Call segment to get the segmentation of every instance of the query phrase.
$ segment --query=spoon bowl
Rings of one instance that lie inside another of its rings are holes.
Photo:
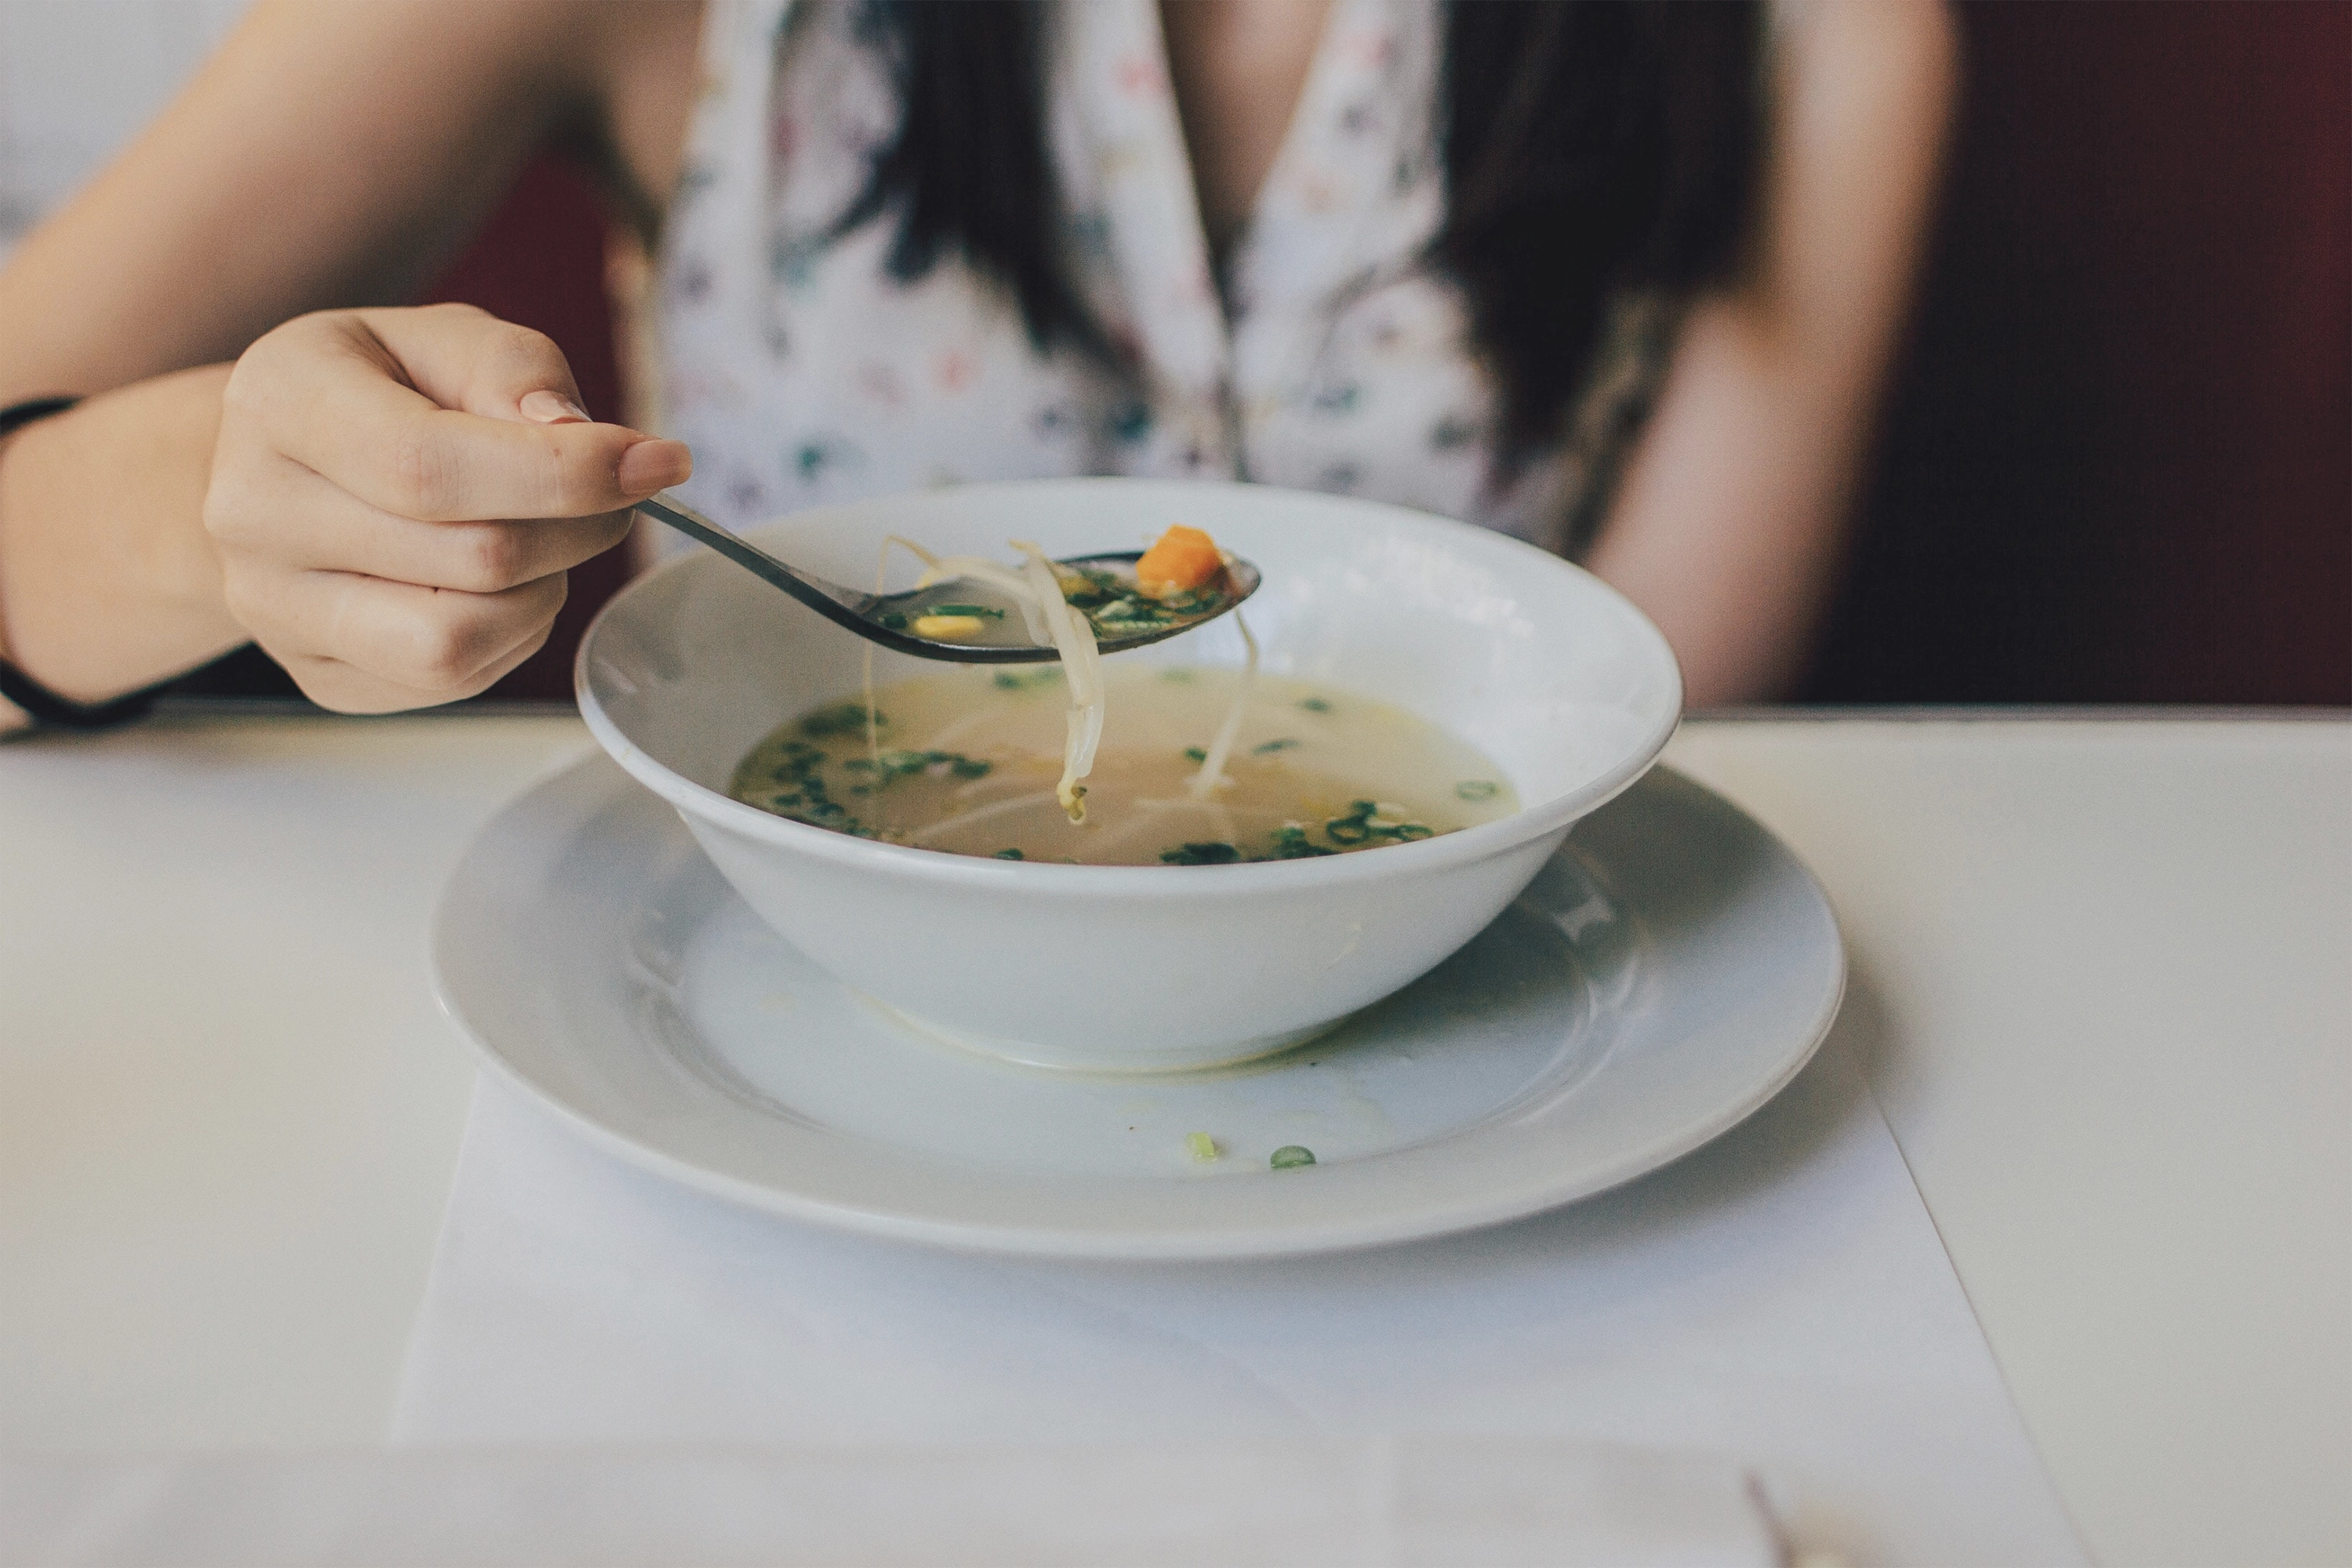
[[[790,565],[665,493],[636,503],[635,510],[685,533],[836,624],[883,647],[920,658],[970,664],[1048,662],[1060,658],[1055,646],[1027,641],[1016,606],[992,590],[966,579],[952,579],[898,594],[877,595],[852,589]],[[1263,576],[1254,564],[1235,558],[1226,563],[1218,597],[1205,607],[1173,611],[1157,605],[1136,586],[1135,567],[1143,552],[1131,550],[1056,559],[1056,566],[1088,576],[1114,604],[1132,600],[1150,605],[1148,625],[1084,610],[1096,630],[1099,651],[1109,653],[1147,646],[1205,624],[1234,609],[1257,591]],[[926,619],[957,623],[941,636],[921,636],[917,628]],[[1106,623],[1122,628],[1105,637]]]

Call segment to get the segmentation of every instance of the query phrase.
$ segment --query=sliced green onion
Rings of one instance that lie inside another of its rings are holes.
[[[1221,865],[1235,863],[1242,858],[1236,846],[1223,842],[1188,842],[1177,847],[1161,851],[1159,858],[1163,864],[1181,866]]]
[[[862,731],[868,722],[868,710],[862,703],[847,702],[820,710],[803,719],[799,727],[803,734],[813,739],[820,739]],[[887,727],[887,717],[875,711],[870,718],[877,728]]]
[[[1275,1150],[1269,1159],[1269,1167],[1278,1170],[1311,1166],[1318,1163],[1311,1150],[1300,1145],[1288,1145]]]
[[[1311,844],[1303,826],[1292,823],[1274,831],[1272,858],[1286,859],[1328,856],[1337,853],[1334,849]]]

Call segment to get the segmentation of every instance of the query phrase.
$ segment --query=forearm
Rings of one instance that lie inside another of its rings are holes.
[[[21,243],[0,279],[0,403],[51,392],[90,393],[232,357],[283,321],[313,309],[394,302],[407,295],[493,204],[517,165],[584,92],[583,6],[540,0],[371,0],[366,4],[305,4],[269,0],[253,6],[215,56],[134,144]]]
[[[1730,301],[1712,301],[1699,309],[1686,327],[1685,351],[1662,398],[1660,410],[1626,474],[1610,522],[1588,563],[1593,571],[1640,605],[1664,632],[1683,668],[1686,706],[1697,709],[1784,699],[1800,677],[1848,534],[1852,495],[1870,423],[1872,381],[1792,374],[1768,334]]]
[[[223,605],[219,562],[203,523],[203,509],[228,367],[222,364],[157,377],[89,399],[67,413],[23,427],[0,444],[0,653],[31,679],[68,700],[90,702],[131,690],[197,665],[248,639]]]
[[[1777,114],[1750,267],[1736,287],[1698,302],[1687,323],[1658,407],[1589,563],[1658,621],[1683,664],[1689,707],[1784,698],[1802,672],[1822,605],[1835,583],[1875,412],[1917,267],[1957,72],[1952,23],[1941,5],[1907,0],[1815,0],[1801,10],[1776,68]]]

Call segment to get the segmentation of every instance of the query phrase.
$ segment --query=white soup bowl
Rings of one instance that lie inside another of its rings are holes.
[[[1136,547],[1175,521],[1200,527],[1263,570],[1265,584],[1244,609],[1269,671],[1366,693],[1455,733],[1496,763],[1522,802],[1517,814],[1444,836],[1344,856],[1196,868],[1077,866],[979,858],[866,840],[787,820],[729,798],[726,786],[743,755],[783,720],[860,693],[863,642],[708,551],[669,562],[616,595],[583,640],[575,676],[586,722],[619,765],[671,804],[725,879],[776,931],[844,984],[956,1043],[1031,1064],[1087,1070],[1159,1071],[1210,1067],[1268,1053],[1311,1037],[1429,971],[1493,921],[1556,850],[1573,823],[1626,788],[1650,766],[1679,719],[1680,674],[1662,635],[1626,600],[1578,567],[1508,536],[1391,506],[1248,485],[1081,479],[958,487],[805,512],[749,531],[749,537],[793,563],[843,584],[871,583],[883,537],[898,532],[940,552],[1008,556],[1007,539],[1034,540],[1053,556]],[[1244,649],[1230,616],[1201,630],[1115,658],[1161,664],[1239,667]],[[927,661],[877,650],[877,683],[929,671]]]

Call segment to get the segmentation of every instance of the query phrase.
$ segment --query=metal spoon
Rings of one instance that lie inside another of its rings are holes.
[[[985,591],[951,581],[900,594],[877,595],[844,587],[791,566],[666,494],[637,502],[635,509],[702,542],[835,623],[886,647],[923,658],[966,663],[1048,662],[1060,657],[1054,647],[1018,642],[967,642],[917,636],[911,629],[917,618],[942,605],[964,605],[991,597]],[[1097,646],[1105,654],[1144,646],[1191,629],[1233,610],[1257,590],[1262,576],[1253,564],[1235,558],[1225,568],[1225,593],[1213,607],[1194,613],[1171,615],[1165,624],[1107,637],[1097,626]],[[1061,559],[1057,564],[1076,570],[1108,573],[1132,585],[1139,550]],[[1018,626],[1017,616],[1008,621],[1003,605],[991,605],[978,617],[987,626]]]

